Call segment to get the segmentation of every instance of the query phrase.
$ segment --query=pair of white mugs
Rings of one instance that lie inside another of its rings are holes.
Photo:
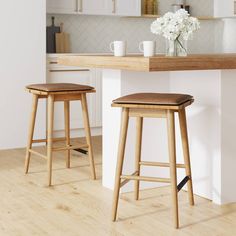
[[[156,45],[155,41],[144,41],[139,44],[139,50],[143,53],[144,57],[151,57],[155,55]],[[110,44],[110,49],[114,54],[114,56],[121,57],[126,55],[126,50],[127,46],[126,41],[115,41]]]

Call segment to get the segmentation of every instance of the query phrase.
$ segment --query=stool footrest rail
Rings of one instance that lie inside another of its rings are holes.
[[[86,144],[82,145],[71,145],[63,147],[59,147],[53,148],[53,151],[60,151],[71,150],[84,148],[88,148],[89,146]]]
[[[28,151],[33,154],[43,158],[46,159],[47,159],[47,156],[38,152],[31,149],[28,150]]]
[[[135,180],[144,181],[151,182],[155,182],[170,183],[171,182],[170,178],[161,178],[151,177],[143,176],[127,175],[123,175],[119,177],[122,179],[129,180]]]
[[[151,162],[145,161],[141,161],[140,160],[139,165],[147,166],[151,166],[164,167],[170,167],[170,164],[169,163],[159,162]],[[187,167],[183,164],[176,164],[176,167],[179,168],[185,168]]]

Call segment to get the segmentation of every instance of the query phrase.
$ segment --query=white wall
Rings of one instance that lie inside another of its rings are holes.
[[[236,95],[235,91],[236,85],[236,81],[235,70],[229,70],[225,71],[222,71],[222,76],[223,78],[221,82],[222,92],[221,102],[222,106],[222,121],[221,119],[222,135],[221,144],[222,148],[221,173],[222,188],[221,193],[222,191],[222,196],[221,203],[236,202],[236,191],[235,184],[236,174],[235,170],[236,162],[235,154],[236,152],[235,137],[234,135],[236,131],[235,118],[236,112],[236,108],[233,104],[236,99]]]
[[[28,126],[29,110],[31,102],[31,96],[27,93],[24,90],[25,85],[32,83],[39,83],[45,81],[46,72],[45,51],[45,35],[46,15],[45,17],[46,7],[45,0],[36,1],[28,0],[21,1],[15,0],[1,2],[0,20],[1,24],[0,43],[0,80],[1,84],[0,103],[0,149],[2,149],[25,146],[27,134]]]
[[[224,27],[223,28],[223,35],[222,39],[223,45],[222,50],[223,48],[223,52],[229,53],[234,52],[236,52],[236,19],[232,19],[234,18],[230,19],[224,19],[223,22]]]
[[[225,1],[219,0],[214,0],[214,15],[218,17],[225,17],[232,16],[236,15],[234,13],[234,0],[223,0]]]
[[[216,52],[229,53],[236,53],[236,18],[225,18],[215,23],[215,31],[214,35],[215,39],[215,50]]]

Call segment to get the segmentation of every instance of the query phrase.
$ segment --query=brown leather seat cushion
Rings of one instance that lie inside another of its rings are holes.
[[[193,96],[185,94],[181,94],[163,93],[136,93],[138,94],[133,94],[125,96],[119,98],[114,100],[113,103],[120,104],[138,104],[157,105],[180,105],[188,101],[193,100]]]
[[[26,86],[27,89],[38,90],[38,91],[49,92],[55,92],[72,91],[84,91],[93,90],[94,88],[90,86],[77,84],[67,83],[50,83],[48,84],[34,84]]]

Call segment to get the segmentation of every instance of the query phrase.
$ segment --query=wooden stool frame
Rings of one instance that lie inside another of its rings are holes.
[[[193,102],[193,100],[185,103],[179,106],[151,105],[123,104],[112,104],[113,107],[122,107],[122,119],[118,152],[116,171],[114,194],[113,199],[112,216],[112,220],[115,221],[117,216],[117,212],[120,188],[126,184],[131,180],[135,180],[134,191],[134,197],[137,201],[139,198],[139,182],[144,181],[170,183],[171,187],[174,224],[175,228],[179,228],[178,203],[178,193],[187,182],[189,201],[190,205],[194,205],[194,199],[192,183],[191,169],[189,149],[187,128],[185,107],[189,105]],[[143,129],[143,118],[147,117],[156,118],[165,118],[167,121],[168,139],[169,159],[169,163],[151,162],[141,161],[142,131]],[[130,175],[122,175],[122,171],[124,159],[125,148],[129,121],[129,117],[136,117],[136,137],[135,160],[135,172]],[[140,176],[140,167],[143,166],[170,167],[170,178],[158,178],[154,177]],[[177,164],[176,159],[175,125],[175,119],[174,115],[176,111],[178,113],[184,159],[184,164]],[[184,168],[186,172],[186,176],[177,186],[177,168]]]
[[[55,92],[42,92],[37,90],[27,89],[27,91],[33,94],[33,98],[29,129],[28,140],[26,152],[25,165],[25,173],[27,174],[29,170],[30,159],[32,154],[39,156],[47,160],[48,178],[48,186],[52,186],[52,155],[54,151],[66,151],[66,167],[70,169],[70,151],[74,149],[88,148],[88,153],[91,171],[91,175],[92,179],[96,179],[95,167],[94,160],[89,120],[86,94],[95,92],[95,90],[83,91],[77,91]],[[70,101],[77,101],[81,101],[83,118],[86,138],[86,144],[82,145],[70,145]],[[42,139],[36,140],[33,139],[35,124],[37,110],[38,104],[39,99],[47,99],[47,118],[46,139]],[[54,112],[54,102],[64,102],[65,128],[65,137],[59,138],[53,138]],[[43,143],[44,141],[47,145],[47,155],[44,155],[32,149],[33,143]],[[66,146],[54,148],[52,143],[58,141],[66,141]]]

